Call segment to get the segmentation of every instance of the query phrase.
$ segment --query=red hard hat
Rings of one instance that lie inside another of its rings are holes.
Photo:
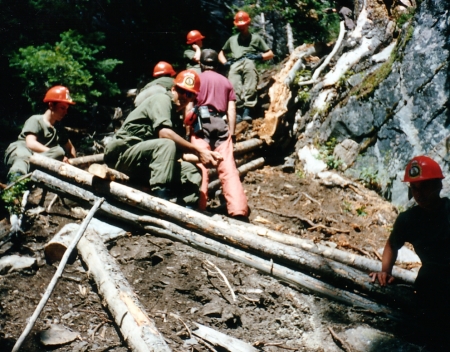
[[[176,86],[193,93],[198,95],[200,88],[200,77],[196,71],[192,70],[184,70],[177,75],[174,82]]]
[[[168,63],[163,61],[159,61],[155,66],[153,72],[153,77],[158,77],[164,75],[170,74],[171,76],[175,76],[176,74],[171,64]]]
[[[66,87],[62,86],[54,86],[48,90],[45,96],[43,101],[46,102],[60,102],[67,103],[73,105],[75,105],[69,93],[69,91]]]
[[[433,179],[443,179],[444,177],[441,169],[438,163],[432,159],[426,156],[417,156],[410,161],[406,167],[405,172],[404,178],[403,182],[415,182],[428,180]]]
[[[244,11],[240,11],[236,13],[234,21],[234,25],[238,27],[240,26],[244,26],[250,23],[251,21],[250,17],[248,13]]]
[[[205,38],[198,30],[191,30],[187,35],[187,44],[192,44],[199,40],[201,40]]]

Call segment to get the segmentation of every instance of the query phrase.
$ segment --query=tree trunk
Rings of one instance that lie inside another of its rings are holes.
[[[78,244],[78,251],[89,268],[89,273],[95,280],[100,294],[106,302],[109,310],[113,316],[115,321],[121,332],[124,339],[132,351],[141,352],[167,352],[172,351],[167,345],[163,337],[157,329],[153,320],[149,318],[135,293],[122,273],[114,258],[109,253],[105,245],[98,235],[91,230]]]

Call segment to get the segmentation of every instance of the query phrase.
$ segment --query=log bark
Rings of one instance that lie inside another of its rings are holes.
[[[142,216],[122,215],[126,220],[139,225],[147,229],[149,225],[162,227],[172,232],[184,233],[186,230],[182,226],[195,229],[212,237],[258,253],[278,261],[299,267],[308,272],[318,273],[321,277],[333,280],[333,282],[339,282],[344,286],[354,287],[384,301],[389,301],[403,302],[405,307],[409,306],[408,291],[401,292],[394,286],[382,288],[378,285],[374,285],[366,274],[341,264],[299,249],[259,237],[240,227],[227,222],[214,220],[204,215],[148,195],[142,195],[140,202],[141,207],[145,202],[144,208],[156,210],[158,214],[169,214],[169,218],[177,220],[181,223],[181,226],[159,219],[148,216]],[[43,184],[54,184],[54,181],[41,172],[35,171],[32,179]],[[60,186],[61,189],[69,189],[69,187]],[[82,192],[76,193],[81,197]],[[94,197],[93,193],[87,197]],[[53,188],[51,192],[57,192]],[[117,215],[117,211],[112,212]]]
[[[100,294],[106,302],[109,310],[114,318],[114,319],[130,349],[135,352],[167,352],[171,351],[160,332],[157,329],[153,320],[148,317],[143,306],[139,301],[137,296],[122,273],[114,258],[109,253],[105,245],[98,235],[92,230],[86,237],[81,240],[78,246],[78,250],[83,260],[89,268],[89,273],[95,280]]]
[[[85,156],[69,159],[69,163],[74,166],[76,166],[82,168],[83,166],[87,166],[93,163],[103,163],[104,158],[104,154],[94,154],[96,155],[91,155]]]

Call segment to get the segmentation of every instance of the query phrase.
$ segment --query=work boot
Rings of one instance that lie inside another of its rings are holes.
[[[159,198],[169,201],[170,201],[171,197],[171,193],[170,189],[164,188],[160,188],[162,189],[157,189],[152,191],[151,194],[152,195]]]

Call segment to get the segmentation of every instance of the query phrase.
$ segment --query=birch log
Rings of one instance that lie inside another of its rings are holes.
[[[104,154],[94,154],[96,155],[91,155],[85,156],[69,159],[69,162],[71,165],[80,167],[89,165],[93,163],[103,163],[104,158]]]
[[[222,221],[215,221],[202,214],[170,204],[174,207],[187,212],[194,218],[203,218],[207,221],[201,226],[196,226],[200,231],[209,235],[232,243],[233,245],[252,250],[269,257],[302,268],[306,271],[319,273],[324,278],[331,279],[335,282],[339,282],[344,286],[354,287],[384,301],[400,302],[405,307],[409,307],[410,301],[409,296],[410,290],[399,291],[395,286],[389,286],[385,288],[372,284],[367,275],[349,267],[305,251],[271,241],[242,230],[239,226],[234,226]],[[138,225],[148,230],[148,226],[164,228],[176,235],[190,233],[190,231],[170,222],[145,215],[141,216],[120,212],[112,208],[105,202],[101,208],[133,224]],[[32,179],[46,185],[54,185],[51,192],[58,192],[57,188],[66,191],[72,188],[64,185],[65,182],[35,170]],[[85,200],[91,200],[94,195],[88,191],[80,190],[74,194]]]

